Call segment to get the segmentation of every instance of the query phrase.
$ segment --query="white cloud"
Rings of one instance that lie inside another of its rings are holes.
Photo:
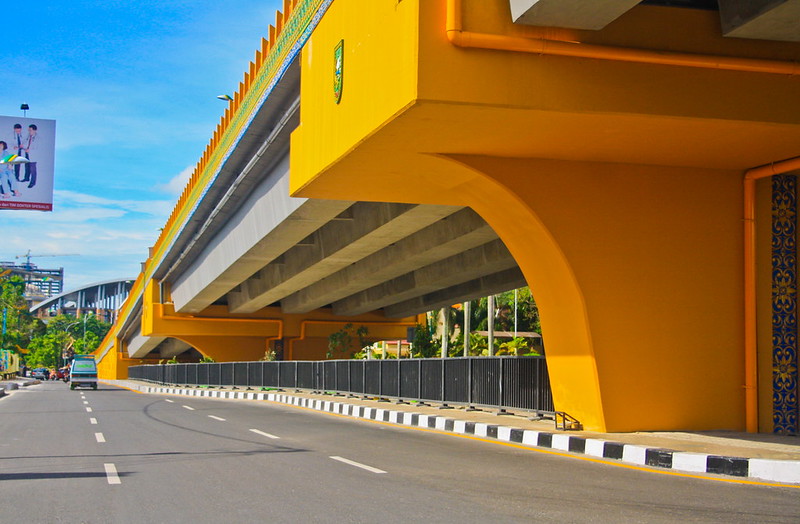
[[[139,263],[146,259],[149,247],[154,244],[175,203],[169,200],[153,201],[121,200],[71,191],[56,191],[54,197],[54,211],[50,213],[14,210],[0,210],[4,226],[3,242],[0,246],[0,260],[21,263],[28,251],[43,258],[33,257],[31,262],[42,268],[64,268],[67,289],[103,280],[118,278],[135,278],[140,268]]]
[[[55,119],[57,124],[54,212],[0,210],[3,227],[0,260],[12,260],[30,249],[33,254],[77,254],[81,256],[32,258],[39,267],[64,267],[66,288],[119,277],[135,277],[173,208],[226,106],[215,95],[234,91],[282,1],[278,0],[248,0],[232,4],[198,0],[194,2],[124,2],[96,2],[92,9],[86,9],[87,2],[64,3],[64,8],[55,10],[46,1],[28,5],[41,33],[33,46],[17,46],[15,60],[28,66],[10,70],[2,86],[10,95],[0,98],[0,114],[17,114],[20,101],[31,103],[31,117]]]
[[[186,186],[196,166],[189,166],[176,175],[165,184],[157,185],[155,189],[172,195],[179,196]]]

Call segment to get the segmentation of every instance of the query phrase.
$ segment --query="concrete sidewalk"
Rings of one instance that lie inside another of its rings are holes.
[[[499,415],[489,410],[469,411],[463,407],[444,408],[436,404],[401,403],[373,398],[338,396],[297,391],[255,390],[207,387],[201,388],[169,387],[134,381],[102,381],[145,393],[177,395],[238,400],[260,400],[280,403],[359,418],[389,422],[401,425],[428,428],[594,457],[606,460],[691,473],[712,474],[763,481],[800,484],[800,437],[732,432],[662,432],[600,433],[584,431],[558,431],[552,420],[530,420],[530,414],[523,412]]]

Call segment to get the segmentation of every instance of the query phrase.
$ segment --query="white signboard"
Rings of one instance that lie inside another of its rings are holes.
[[[55,144],[55,120],[0,116],[0,209],[23,209],[45,211],[52,211]]]

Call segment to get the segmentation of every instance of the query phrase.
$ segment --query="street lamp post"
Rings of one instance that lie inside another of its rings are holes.
[[[83,333],[82,346],[82,350],[85,351],[86,341],[86,323],[88,316],[88,314],[83,314]]]

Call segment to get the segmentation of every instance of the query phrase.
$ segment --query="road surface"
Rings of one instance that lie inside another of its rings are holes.
[[[99,390],[70,390],[62,382],[50,382],[21,389],[0,400],[0,522],[156,523],[160,522],[379,523],[594,522],[800,522],[800,489],[740,484],[627,468],[579,457],[572,458],[435,432],[343,417],[260,401],[240,401],[141,394],[102,384]]]

